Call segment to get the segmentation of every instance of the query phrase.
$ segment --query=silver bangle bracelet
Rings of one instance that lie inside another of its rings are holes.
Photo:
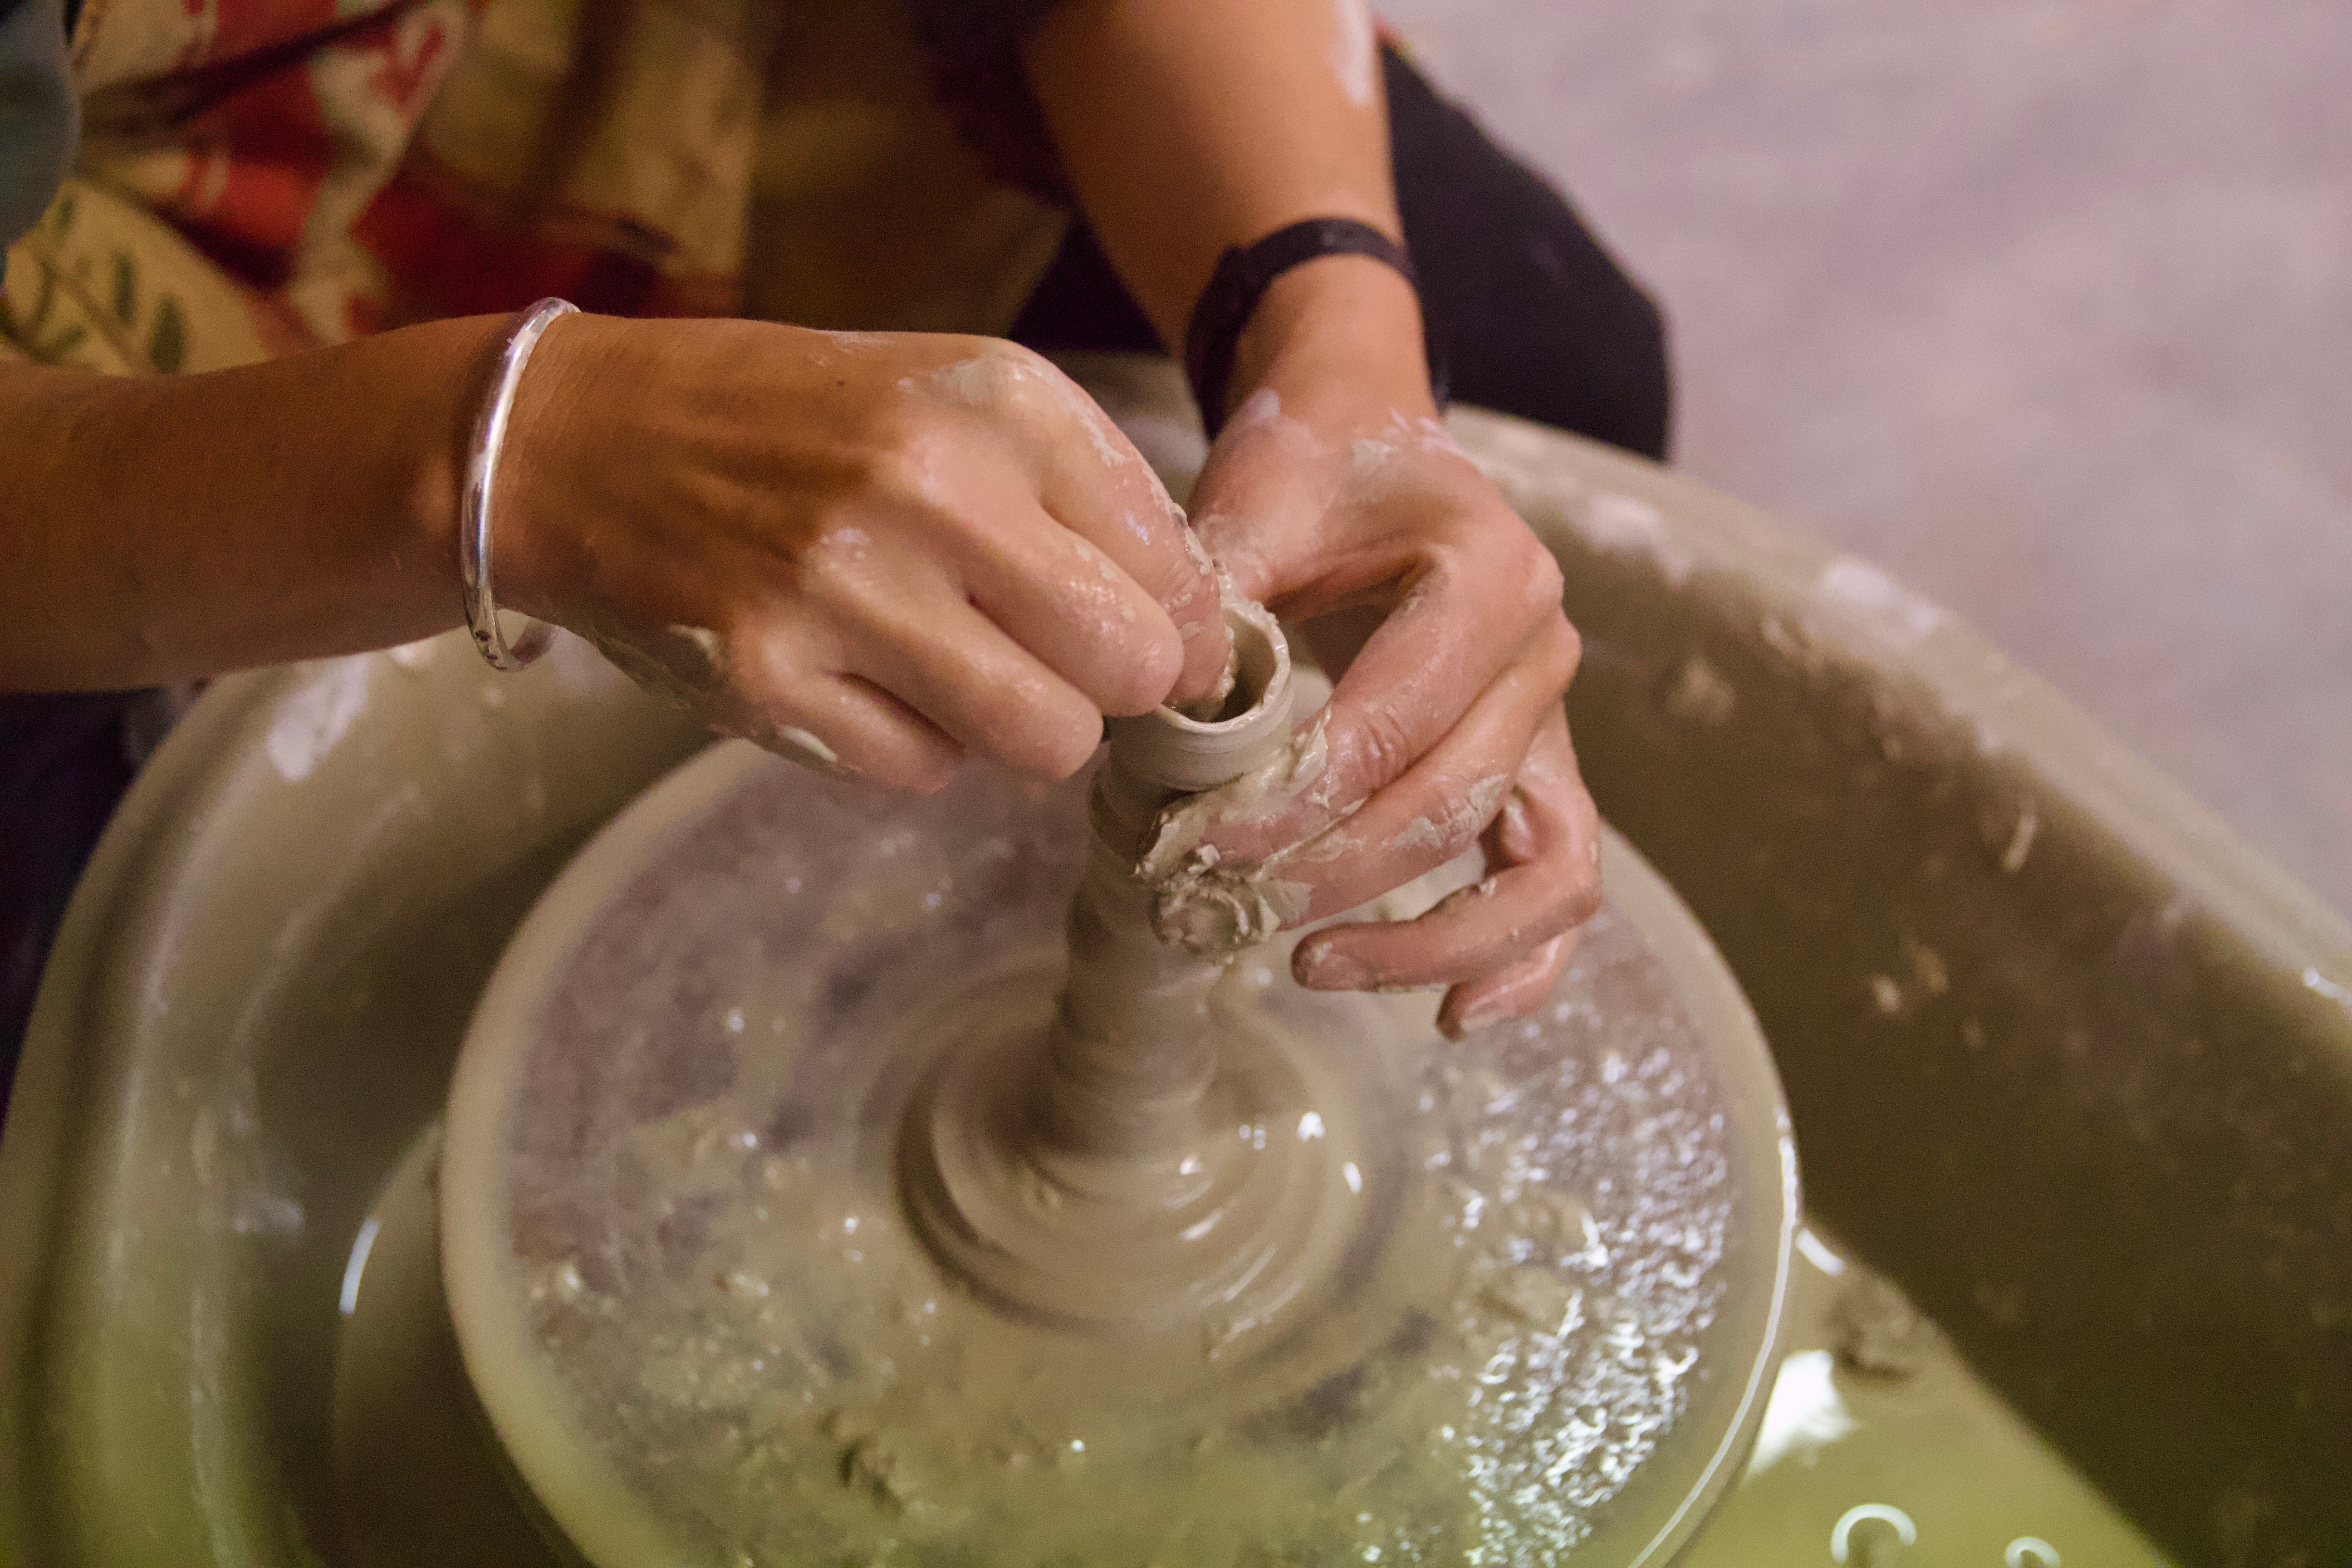
[[[477,647],[490,665],[502,671],[520,671],[538,658],[551,643],[552,627],[534,619],[509,646],[501,628],[491,580],[492,489],[520,377],[541,337],[553,321],[578,310],[568,301],[549,297],[532,305],[511,329],[502,345],[496,375],[476,421],[469,446],[462,502],[459,550],[467,622]]]

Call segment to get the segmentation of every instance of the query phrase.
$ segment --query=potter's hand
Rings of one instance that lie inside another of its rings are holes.
[[[1399,884],[1485,836],[1493,885],[1406,926],[1357,926],[1316,936],[1299,949],[1301,978],[1318,986],[1448,984],[1440,1020],[1451,1030],[1538,1004],[1565,959],[1566,936],[1596,905],[1596,819],[1578,777],[1559,704],[1578,648],[1560,610],[1555,565],[1489,484],[1416,423],[1433,413],[1418,300],[1401,275],[1365,257],[1325,256],[1283,271],[1261,295],[1234,346],[1229,398],[1277,394],[1282,418],[1237,419],[1220,442],[1192,501],[1204,540],[1232,565],[1240,587],[1294,619],[1351,611],[1370,637],[1315,637],[1328,668],[1344,670],[1328,721],[1323,774],[1272,819],[1213,826],[1207,843],[1229,858],[1197,873],[1214,879],[1319,830],[1361,805],[1328,841],[1266,870],[1292,886],[1224,890],[1258,915],[1290,912],[1303,889],[1312,915],[1328,914]],[[1054,6],[1021,47],[1025,72],[1090,227],[1165,343],[1179,346],[1222,253],[1312,217],[1349,218],[1398,236],[1381,66],[1362,5],[1318,0],[1125,0],[1119,5]]]
[[[1209,691],[1227,658],[1215,584],[1154,474],[1087,395],[1039,356],[1003,342],[930,334],[833,334],[742,321],[626,321],[578,316],[551,329],[524,380],[499,484],[497,571],[509,604],[576,629],[640,681],[696,708],[718,729],[892,786],[937,788],[966,752],[1059,778],[1076,771],[1097,745],[1101,714],[1131,714]]]
[[[1204,543],[1233,574],[1236,587],[1298,623],[1338,686],[1301,747],[1297,779],[1208,831],[1220,853],[1311,893],[1303,919],[1321,918],[1375,897],[1480,843],[1488,875],[1412,921],[1344,923],[1309,936],[1295,954],[1297,979],[1315,989],[1446,986],[1439,1023],[1450,1034],[1531,1009],[1545,998],[1599,897],[1597,816],[1580,778],[1561,700],[1579,658],[1579,640],[1560,610],[1560,579],[1553,558],[1432,416],[1339,399],[1293,416],[1264,391],[1235,412],[1192,499]]]

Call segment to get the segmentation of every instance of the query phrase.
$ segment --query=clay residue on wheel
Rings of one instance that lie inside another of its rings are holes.
[[[1287,984],[1284,942],[1227,967],[1208,1004],[1221,1027],[1275,1033],[1312,1057],[1363,1135],[1333,1171],[1371,1239],[1334,1264],[1334,1303],[1290,1335],[1205,1320],[1171,1331],[1073,1336],[985,1307],[945,1275],[910,1226],[895,1175],[908,1106],[934,1059],[1047,1026],[1059,987],[1059,927],[1087,837],[1077,792],[964,776],[937,796],[877,805],[865,791],[771,769],[668,838],[606,908],[588,912],[531,1040],[500,1206],[512,1234],[511,1288],[562,1399],[549,1419],[615,1466],[620,1483],[589,1507],[655,1520],[683,1554],[715,1562],[1013,1564],[1167,1561],[1225,1568],[1297,1559],[1439,1564],[1560,1561],[1675,1432],[1728,1277],[1724,1112],[1697,1038],[1633,931],[1604,911],[1547,1014],[1449,1047],[1434,1035],[1427,998],[1307,994]],[[1330,1133],[1331,1108],[1226,1127],[1234,1141],[1308,1143]]]

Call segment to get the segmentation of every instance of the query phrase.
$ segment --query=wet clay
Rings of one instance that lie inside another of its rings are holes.
[[[1234,960],[1272,927],[1239,924],[1218,944],[1169,945],[1152,931],[1152,892],[1134,867],[1165,806],[1265,764],[1288,740],[1292,691],[1288,648],[1271,616],[1245,601],[1226,610],[1236,649],[1220,709],[1194,716],[1166,710],[1109,725],[1110,752],[1089,802],[1093,849],[1066,918],[1067,981],[1042,1047],[1014,1030],[948,1054],[916,1101],[902,1167],[909,1210],[934,1253],[991,1301],[1039,1321],[1083,1330],[1196,1331],[1223,1342],[1264,1325],[1336,1261],[1360,1213],[1344,1174],[1367,1163],[1351,1101],[1319,1079],[1316,1056],[1261,1020],[1212,1013],[1210,994]],[[1268,1126],[1311,1129],[1311,1137],[1241,1136]]]

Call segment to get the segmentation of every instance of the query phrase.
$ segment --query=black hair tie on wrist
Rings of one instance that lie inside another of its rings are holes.
[[[1419,292],[1416,275],[1405,247],[1376,228],[1350,218],[1312,218],[1285,226],[1247,246],[1224,249],[1189,321],[1184,345],[1184,366],[1207,436],[1213,440],[1223,428],[1238,341],[1267,288],[1285,272],[1307,261],[1331,255],[1362,255],[1380,261],[1400,273]],[[1443,371],[1423,309],[1424,352],[1436,400],[1443,406],[1445,392]]]

